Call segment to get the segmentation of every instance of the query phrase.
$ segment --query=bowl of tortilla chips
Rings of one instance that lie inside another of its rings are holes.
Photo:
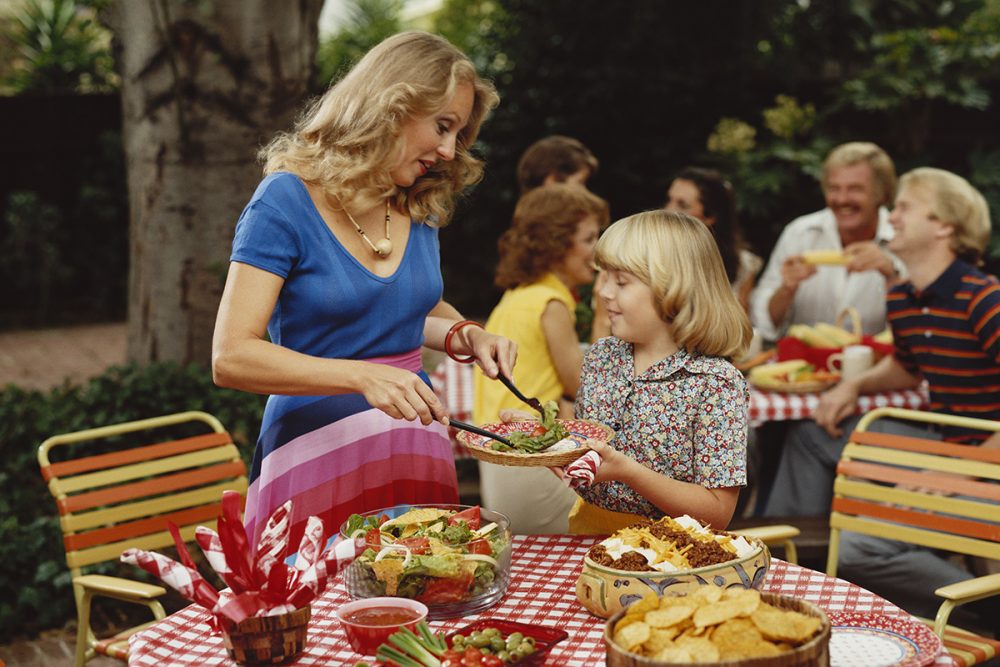
[[[613,667],[653,666],[670,667],[692,663],[748,667],[781,667],[830,664],[829,650],[830,622],[822,609],[802,599],[758,592],[752,589],[704,586],[688,594],[646,597],[621,610],[609,619],[604,634],[608,666]]]

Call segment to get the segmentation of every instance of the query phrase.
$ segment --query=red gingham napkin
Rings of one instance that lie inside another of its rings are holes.
[[[565,484],[571,488],[576,489],[586,487],[593,483],[598,469],[602,462],[599,454],[595,451],[591,450],[562,469],[562,478]]]

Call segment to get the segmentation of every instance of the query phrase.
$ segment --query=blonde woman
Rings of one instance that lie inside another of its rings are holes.
[[[421,345],[476,359],[487,375],[512,372],[517,345],[463,319],[443,300],[437,229],[448,221],[456,194],[481,177],[482,164],[469,153],[485,115],[499,100],[491,84],[478,77],[470,60],[441,37],[409,31],[383,40],[307,111],[292,132],[278,136],[262,152],[265,176],[239,219],[213,343],[213,371],[217,385],[270,394],[254,456],[245,516],[249,534],[255,538],[273,509],[293,499],[291,545],[298,545],[306,517],[317,515],[333,530],[352,513],[403,503],[457,502],[457,482],[444,411],[421,367]]]
[[[604,277],[598,294],[609,316],[612,335],[597,341],[585,357],[575,415],[611,425],[617,434],[611,444],[591,443],[602,459],[594,484],[581,490],[568,520],[571,533],[606,534],[640,520],[688,514],[716,528],[725,528],[732,517],[740,488],[746,483],[746,456],[748,385],[730,361],[743,355],[753,335],[749,320],[729,285],[717,245],[705,224],[685,214],[662,210],[642,213],[614,222],[596,245],[596,259]]]
[[[568,184],[550,184],[531,190],[518,201],[511,226],[498,241],[500,258],[494,282],[506,291],[487,321],[486,327],[517,342],[520,355],[515,383],[522,391],[542,401],[566,399],[567,418],[572,415],[572,404],[579,385],[582,356],[575,328],[575,289],[593,282],[594,249],[600,230],[608,223],[608,203],[583,188]],[[523,469],[481,463],[479,467],[483,504],[510,517],[512,529],[518,534],[566,533],[566,516],[576,496],[544,468]],[[474,379],[474,420],[479,424],[499,421],[501,411],[525,407],[505,386],[477,372]]]

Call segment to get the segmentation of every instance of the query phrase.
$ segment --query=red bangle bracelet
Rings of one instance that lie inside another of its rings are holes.
[[[460,363],[471,363],[475,360],[475,356],[470,354],[466,357],[462,357],[456,356],[451,347],[453,337],[463,328],[467,326],[475,326],[483,328],[481,324],[472,320],[462,320],[455,323],[449,330],[446,335],[444,343],[444,349],[447,355],[453,360]]]

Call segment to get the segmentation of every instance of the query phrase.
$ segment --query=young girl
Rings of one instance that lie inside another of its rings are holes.
[[[607,534],[641,519],[688,514],[717,528],[724,528],[732,516],[740,487],[746,483],[746,453],[748,385],[730,360],[742,356],[753,335],[749,320],[730,288],[716,243],[706,225],[685,214],[661,210],[637,214],[612,224],[596,244],[596,261],[606,276],[598,294],[610,317],[612,336],[596,341],[585,358],[576,406],[576,416],[611,425],[617,434],[610,444],[591,443],[603,460],[592,485],[578,491],[580,496],[569,516],[569,530],[574,533]]]
[[[519,353],[515,382],[522,391],[544,402],[567,397],[565,417],[572,416],[572,401],[579,387],[582,358],[575,326],[573,290],[593,281],[594,246],[609,217],[606,201],[580,187],[567,184],[552,184],[536,188],[523,195],[516,206],[512,224],[498,242],[500,258],[494,281],[507,290],[485,324],[488,330],[517,342]],[[546,470],[505,467],[487,463],[480,464],[481,497],[485,505],[510,517],[512,530],[519,534],[566,533],[567,516],[576,496]],[[474,380],[474,423],[498,422],[500,410],[524,406],[513,394],[500,383],[477,370]]]

